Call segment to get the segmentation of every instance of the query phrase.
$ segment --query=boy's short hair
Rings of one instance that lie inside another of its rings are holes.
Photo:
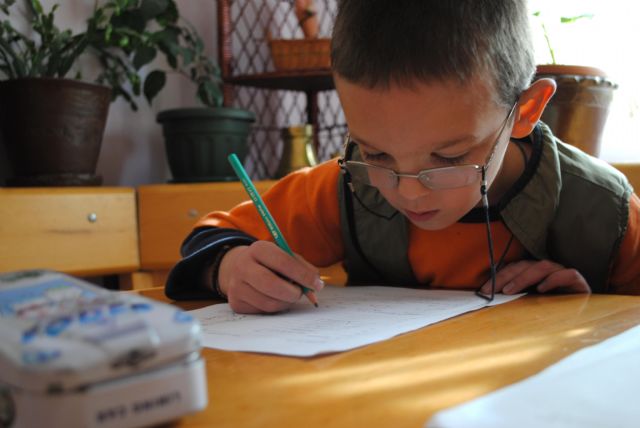
[[[346,80],[370,88],[378,87],[387,88],[392,84],[409,87],[417,81],[426,82],[454,79],[464,84],[471,78],[483,74],[492,78],[498,96],[496,101],[510,105],[531,82],[535,69],[526,0],[338,0],[339,4],[333,32],[331,53],[333,70]]]

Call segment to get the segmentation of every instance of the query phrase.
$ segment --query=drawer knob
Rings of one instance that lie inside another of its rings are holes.
[[[97,222],[97,214],[95,213],[89,213],[87,216],[87,220],[91,223],[93,223]]]
[[[199,216],[199,211],[197,209],[193,208],[192,208],[188,210],[188,216],[191,218],[195,218]]]

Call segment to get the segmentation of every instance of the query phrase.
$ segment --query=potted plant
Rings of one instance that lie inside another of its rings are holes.
[[[175,0],[107,0],[97,2],[84,30],[75,34],[69,29],[59,29],[55,23],[56,4],[46,13],[39,0],[26,0],[22,3],[26,8],[25,15],[26,32],[21,32],[16,18],[0,21],[0,83],[0,128],[13,176],[7,180],[9,185],[95,185],[101,182],[95,171],[110,101],[123,96],[133,109],[137,110],[136,97],[144,93],[150,101],[164,86],[164,71],[143,73],[143,67],[153,61],[159,53],[164,56],[171,68],[186,71],[196,81],[200,98],[210,103],[217,103],[220,97],[219,79],[216,67],[204,58],[202,42],[192,27],[181,22]],[[81,72],[80,61],[92,56],[100,66],[93,82],[87,82]],[[0,14],[9,18],[19,5],[13,0],[0,0]]]
[[[597,157],[600,153],[602,133],[609,111],[609,107],[613,97],[613,93],[617,86],[614,82],[609,79],[604,71],[594,67],[575,65],[559,64],[542,11],[537,11],[532,14],[539,21],[548,51],[550,60],[549,64],[537,65],[536,78],[542,78],[546,77],[554,79],[557,85],[557,90],[544,112],[541,119],[551,128],[555,135],[563,141],[573,145],[593,156]],[[565,25],[592,18],[592,14],[582,14],[570,17],[557,16],[557,23]]]
[[[187,23],[179,27],[172,45],[165,53],[171,69],[192,81],[197,89],[197,98],[203,106],[199,107],[179,108],[162,111],[157,115],[157,121],[162,125],[167,158],[174,182],[235,181],[237,177],[227,160],[228,153],[236,153],[242,162],[248,153],[248,136],[255,118],[254,114],[247,110],[223,106],[222,78],[219,67],[204,52],[204,45],[198,33]],[[145,83],[144,91],[150,103],[155,94],[165,85],[166,73],[162,70],[156,70],[150,73]]]
[[[8,184],[29,186],[52,185],[97,185],[102,181],[95,171],[110,101],[123,95],[136,110],[135,96],[141,93],[141,80],[138,70],[152,59],[156,52],[150,46],[161,44],[169,36],[164,24],[172,19],[173,10],[167,7],[165,0],[109,0],[95,6],[93,13],[87,21],[85,30],[75,34],[69,29],[59,29],[55,22],[56,4],[47,13],[39,0],[27,0],[18,6],[14,0],[1,0],[0,12],[6,19],[0,22],[0,94],[0,127],[8,158],[14,177],[8,179]],[[83,78],[79,65],[80,59],[89,55],[97,59],[101,66],[95,81],[89,82]],[[21,13],[26,18],[21,22],[13,14],[22,4],[26,9]],[[153,23],[158,23],[159,30],[152,33],[145,31]],[[26,25],[26,32],[19,31],[21,23]]]

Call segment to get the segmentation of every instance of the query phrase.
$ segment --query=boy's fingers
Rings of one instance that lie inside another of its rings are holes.
[[[320,291],[325,285],[324,281],[320,277],[320,273],[317,267],[307,261],[299,254],[294,254],[296,260],[300,261],[305,265],[313,272],[317,274],[317,278],[314,278],[314,282],[310,288],[314,289],[316,291]]]
[[[293,284],[289,281],[279,276],[271,270],[260,264],[255,264],[251,266],[251,271],[247,276],[251,282],[249,285],[257,291],[273,299],[289,303],[294,303],[300,299],[302,292],[299,286]]]
[[[495,292],[498,293],[502,292],[503,288],[514,278],[516,277],[530,266],[534,262],[528,261],[522,261],[508,264],[496,274],[496,288]],[[491,290],[491,278],[481,287],[481,292],[485,294],[489,294]]]
[[[503,289],[503,294],[514,294],[519,293],[531,286],[540,282],[553,273],[564,269],[564,267],[548,260],[543,260],[534,263],[516,277],[511,280]]]
[[[255,248],[255,258],[259,263],[281,275],[301,285],[319,291],[325,284],[319,279],[319,272],[316,268],[309,264],[304,264],[294,257],[291,256],[272,242],[263,241],[259,241],[251,245]]]
[[[291,303],[289,302],[278,300],[262,293],[250,285],[245,283],[235,296],[233,303],[250,309],[251,308],[255,309],[254,313],[271,313],[280,312],[290,307]],[[235,310],[234,305],[230,306]],[[230,298],[230,305],[232,302]]]
[[[237,313],[248,314],[254,314],[263,313],[262,311],[247,303],[241,300],[235,299],[230,296],[229,299],[229,304],[232,310]]]
[[[560,289],[564,292],[571,293],[591,293],[591,290],[583,276],[576,269],[563,269],[553,273],[543,280],[537,287],[538,292],[543,293],[558,289]]]

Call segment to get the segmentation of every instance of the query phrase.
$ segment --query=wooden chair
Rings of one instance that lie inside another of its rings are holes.
[[[636,194],[640,194],[640,163],[616,163],[611,164],[620,171],[625,174],[628,179],[633,187]]]

